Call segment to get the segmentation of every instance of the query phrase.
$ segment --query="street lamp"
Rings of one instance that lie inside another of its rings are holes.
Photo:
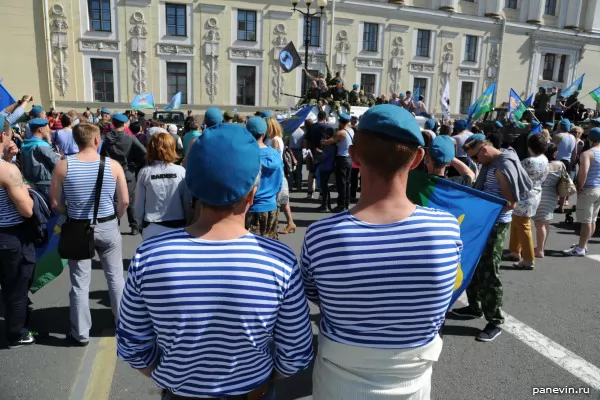
[[[318,15],[322,16],[325,8],[327,4],[327,0],[317,0],[318,7],[320,8],[320,11],[311,12],[310,8],[314,0],[304,0],[306,7],[306,11],[304,11],[297,9],[298,3],[299,5],[299,0],[291,0],[293,7],[293,12],[298,12],[304,16],[305,20],[304,40],[305,50],[305,57],[304,68],[308,68],[308,61],[309,49],[311,34],[311,18]],[[305,79],[304,93],[306,93],[308,89],[308,79]]]

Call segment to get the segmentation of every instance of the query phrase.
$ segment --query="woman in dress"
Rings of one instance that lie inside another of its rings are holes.
[[[283,132],[281,126],[275,118],[270,117],[266,118],[267,126],[267,131],[265,144],[272,147],[277,150],[283,161],[284,153]],[[289,203],[289,190],[288,177],[284,173],[282,185],[282,188],[278,196],[278,204],[285,215],[287,220],[287,227],[280,233],[284,234],[295,233],[296,228]]]
[[[509,246],[510,252],[510,259],[516,261],[513,267],[524,269],[534,270],[535,260],[533,238],[531,227],[531,219],[535,214],[541,199],[542,189],[542,185],[548,174],[548,161],[544,154],[548,146],[545,137],[539,134],[535,134],[528,137],[528,146],[531,157],[522,161],[522,165],[532,181],[533,186],[529,193],[528,197],[518,201],[512,217],[510,240]]]
[[[548,161],[548,174],[542,185],[542,194],[540,203],[533,219],[535,223],[536,237],[535,258],[543,258],[549,231],[549,224],[553,217],[553,213],[558,200],[557,185],[563,170],[565,170],[564,164],[560,161],[556,159],[559,150],[555,144],[550,143],[545,154]]]

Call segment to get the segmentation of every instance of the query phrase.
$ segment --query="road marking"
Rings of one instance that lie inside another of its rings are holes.
[[[586,254],[586,257],[595,261],[600,262],[600,255],[594,254]]]
[[[108,400],[109,398],[117,359],[116,352],[116,340],[114,336],[105,336],[105,334],[111,335],[112,331],[103,333],[103,337],[99,340],[98,348],[84,398],[84,400]]]
[[[503,311],[505,322],[502,326],[503,330],[511,334],[521,341],[565,370],[597,390],[600,390],[600,369],[559,344],[550,339],[534,329]],[[464,292],[457,300],[466,305],[469,303]]]

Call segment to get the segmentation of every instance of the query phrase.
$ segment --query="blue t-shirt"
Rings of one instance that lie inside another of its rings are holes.
[[[258,188],[252,205],[249,210],[251,212],[269,212],[277,209],[277,195],[281,189],[283,180],[283,164],[282,159],[278,151],[271,147],[260,148],[261,152],[261,173]]]
[[[78,147],[73,138],[73,133],[71,129],[62,129],[54,132],[52,136],[52,141],[60,150],[65,156],[72,155],[78,153],[79,151]]]
[[[188,131],[184,136],[183,140],[183,144],[184,154],[187,154],[188,149],[191,141],[195,138],[199,137],[202,133],[203,132],[197,131]]]

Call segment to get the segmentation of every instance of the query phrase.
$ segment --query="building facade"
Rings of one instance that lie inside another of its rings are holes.
[[[0,29],[5,39],[0,75],[6,88],[16,97],[31,92],[37,103],[58,108],[94,109],[102,105],[125,109],[137,93],[152,92],[158,104],[167,104],[174,93],[183,92],[183,109],[201,110],[212,105],[241,111],[259,108],[286,109],[297,102],[297,96],[302,93],[304,74],[301,67],[285,75],[279,67],[278,53],[288,42],[293,41],[304,61],[304,16],[293,12],[288,0],[168,0],[36,0],[12,4],[0,3]],[[312,73],[324,71],[326,61],[333,72],[339,71],[348,87],[357,82],[366,91],[376,95],[402,92],[419,88],[431,112],[441,113],[440,99],[445,83],[450,82],[451,114],[462,114],[490,83],[498,82],[496,104],[506,101],[511,87],[525,98],[539,86],[564,88],[582,73],[586,73],[583,93],[600,86],[600,0],[329,0],[323,14],[310,18],[309,61],[306,69]],[[588,97],[582,101],[592,108],[594,102]],[[299,0],[298,9],[306,10],[305,1]],[[315,0],[310,11],[319,11]]]

